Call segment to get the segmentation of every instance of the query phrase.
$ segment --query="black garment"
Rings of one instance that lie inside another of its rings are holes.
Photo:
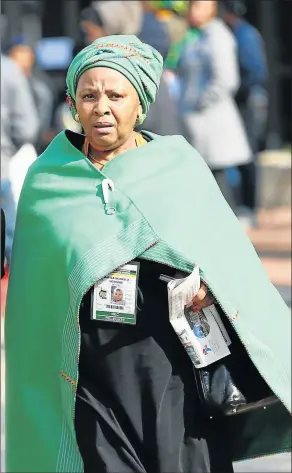
[[[79,364],[79,380],[76,399],[75,424],[78,445],[84,462],[85,473],[128,473],[132,472],[167,473],[182,472],[209,473],[228,473],[233,471],[229,456],[228,441],[220,424],[206,416],[199,401],[191,362],[168,320],[168,304],[166,283],[159,280],[160,273],[174,276],[174,270],[156,263],[141,260],[140,264],[137,324],[133,326],[90,320],[91,291],[85,296],[80,310],[81,348]]]
[[[257,174],[256,165],[254,161],[252,161],[244,165],[238,166],[238,170],[241,176],[241,200],[238,205],[242,205],[248,208],[252,211],[254,211],[256,207],[256,196]]]
[[[236,204],[235,200],[231,186],[228,181],[226,174],[226,170],[224,169],[213,169],[212,173],[220,189],[222,194],[229,205],[234,212],[236,211]]]

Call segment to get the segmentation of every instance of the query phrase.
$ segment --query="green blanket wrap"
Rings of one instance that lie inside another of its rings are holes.
[[[20,198],[12,259],[5,324],[6,350],[6,444],[8,472],[83,472],[83,466],[76,442],[73,422],[80,342],[78,311],[81,300],[91,285],[114,269],[138,256],[170,265],[188,272],[198,263],[203,277],[227,315],[257,369],[281,401],[280,410],[283,422],[275,410],[277,433],[273,432],[272,412],[262,425],[267,434],[256,432],[257,438],[253,440],[247,426],[241,424],[235,442],[243,446],[239,458],[289,450],[291,445],[290,415],[291,407],[291,322],[290,311],[270,281],[252,245],[225,201],[205,162],[181,136],[164,137],[148,134],[151,140],[147,145],[118,156],[99,171],[69,141],[66,132],[62,132],[30,168]],[[101,183],[106,176],[114,181],[115,189],[110,195],[110,204],[116,208],[116,213],[109,215],[105,212]],[[265,446],[260,438],[269,439]]]

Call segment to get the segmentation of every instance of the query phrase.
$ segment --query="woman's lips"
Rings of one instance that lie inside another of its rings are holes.
[[[109,123],[99,123],[101,124],[96,124],[94,125],[94,129],[97,133],[102,134],[107,134],[111,132],[113,127],[113,124]]]

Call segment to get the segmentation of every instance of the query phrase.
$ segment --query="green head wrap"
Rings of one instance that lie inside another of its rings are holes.
[[[151,103],[153,103],[159,86],[163,67],[163,59],[159,52],[149,45],[142,42],[134,35],[114,35],[112,36],[106,36],[98,39],[78,53],[73,60],[68,70],[66,79],[68,100],[73,118],[75,117],[76,111],[75,102],[77,85],[81,76],[86,70],[96,67],[106,67],[114,69],[124,75],[130,82],[136,90],[138,94],[142,108],[143,115],[139,121],[139,124],[143,122],[149,109]]]

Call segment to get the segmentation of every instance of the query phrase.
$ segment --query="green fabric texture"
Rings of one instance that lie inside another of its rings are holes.
[[[6,472],[83,472],[83,466],[76,441],[74,427],[74,412],[80,344],[78,313],[82,297],[94,283],[119,266],[139,256],[164,263],[184,271],[191,271],[195,263],[199,265],[202,276],[223,309],[258,370],[281,401],[283,414],[287,419],[291,410],[291,316],[290,311],[269,279],[251,243],[224,199],[208,167],[198,153],[181,137],[161,137],[147,133],[152,140],[144,146],[120,155],[111,161],[100,172],[69,142],[66,132],[61,132],[30,168],[20,197],[13,250],[5,320],[6,366]],[[252,429],[239,429],[233,450],[241,453],[240,458],[289,450],[292,442],[287,441],[287,422],[274,423],[273,410],[267,412],[270,429],[269,442],[264,444],[258,436],[254,440]],[[110,195],[110,205],[116,207],[116,214],[106,214],[102,193],[102,180],[107,177],[114,181],[115,189]]]
[[[113,35],[103,37],[96,40],[77,54],[73,60],[68,70],[66,79],[68,94],[71,98],[73,102],[71,109],[72,116],[75,117],[76,111],[75,104],[77,84],[82,74],[89,69],[95,67],[106,67],[114,69],[124,75],[130,82],[136,90],[140,99],[143,115],[139,123],[141,124],[146,116],[150,106],[154,101],[160,82],[163,66],[163,58],[157,50],[149,45],[142,42],[134,35]]]

